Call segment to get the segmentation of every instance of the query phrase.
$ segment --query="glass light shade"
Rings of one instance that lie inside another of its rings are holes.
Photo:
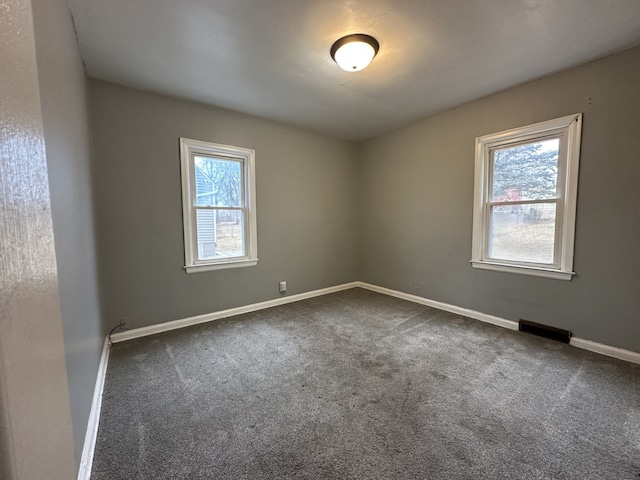
[[[367,67],[378,52],[379,45],[376,39],[368,35],[362,34],[354,34],[342,38],[336,41],[331,49],[331,56],[342,69],[346,71],[353,72],[359,71]]]
[[[364,42],[355,41],[344,45],[337,50],[335,56],[335,60],[337,63],[343,70],[353,72],[362,70],[369,65],[375,54],[375,52],[372,46]]]

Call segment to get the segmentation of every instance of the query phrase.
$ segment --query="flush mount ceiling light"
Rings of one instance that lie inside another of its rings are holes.
[[[351,34],[337,40],[332,46],[330,52],[332,58],[343,70],[351,72],[359,71],[367,67],[379,50],[379,44],[377,40],[371,36],[364,34]]]

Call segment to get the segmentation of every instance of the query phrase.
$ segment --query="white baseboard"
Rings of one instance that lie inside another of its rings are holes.
[[[359,282],[349,283],[289,296],[285,296],[267,301],[210,313],[167,322],[117,333],[111,335],[111,342],[116,343],[132,339],[172,330],[242,314],[273,307],[306,299],[353,288],[357,287]]]
[[[289,296],[249,305],[172,321],[117,333],[111,336],[112,343],[116,343],[153,334],[172,330],[259,310],[352,288],[359,287],[387,295],[461,315],[487,323],[518,331],[518,322],[491,315],[477,311],[378,286],[363,282],[357,281],[349,283]],[[576,347],[634,363],[640,364],[640,353],[606,345],[572,336],[570,344]]]
[[[604,355],[627,361],[636,364],[640,364],[640,353],[619,348],[595,342],[577,337],[572,337],[570,340],[570,344],[576,347]]]
[[[104,384],[108,362],[110,345],[106,337],[105,340],[99,364],[93,398],[91,408],[80,465],[79,467],[78,480],[90,480],[94,451],[97,438]]]
[[[518,330],[518,322],[501,318],[476,311],[436,301],[394,290],[369,284],[364,282],[356,282],[358,287],[403,299],[416,303],[447,311],[513,330]],[[640,365],[640,353],[619,348],[595,342],[577,337],[571,337],[570,345],[579,348]]]
[[[513,321],[457,306],[394,290],[362,282],[358,282],[359,287],[387,295],[403,299],[409,301],[457,314],[509,329],[514,330],[518,330],[518,323]]]

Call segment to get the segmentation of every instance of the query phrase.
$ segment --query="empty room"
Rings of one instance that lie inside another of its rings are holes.
[[[2,480],[255,479],[629,479],[640,477],[640,5],[637,0],[319,0],[4,0],[0,14],[0,469]]]

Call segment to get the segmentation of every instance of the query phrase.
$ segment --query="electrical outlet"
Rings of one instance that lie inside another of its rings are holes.
[[[279,284],[279,292],[281,293],[285,293],[287,289],[287,282],[285,281],[280,281]]]

